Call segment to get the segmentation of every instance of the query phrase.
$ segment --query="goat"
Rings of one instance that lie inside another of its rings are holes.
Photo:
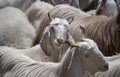
[[[49,60],[50,61],[56,62],[60,60],[59,58],[61,57],[60,55],[64,48],[65,51],[64,46],[64,45],[66,41],[70,43],[70,44],[74,44],[75,43],[72,37],[69,32],[68,25],[69,27],[69,23],[64,19],[56,18],[54,19],[52,19],[50,23],[45,29],[43,33],[42,37],[40,41],[40,44],[38,44],[35,46],[31,48],[27,49],[25,49],[21,51],[20,52],[37,61],[46,61],[42,58],[45,57],[46,57],[46,55],[50,57]],[[54,53],[49,52],[51,51]],[[67,48],[66,49],[67,51]]]

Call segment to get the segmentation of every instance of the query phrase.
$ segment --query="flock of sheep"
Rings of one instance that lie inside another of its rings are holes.
[[[120,26],[120,18],[119,1],[117,0],[60,0],[0,0],[0,77],[120,77]],[[86,2],[91,3],[98,1],[98,6],[96,9],[85,12],[80,9],[84,9],[83,4]]]

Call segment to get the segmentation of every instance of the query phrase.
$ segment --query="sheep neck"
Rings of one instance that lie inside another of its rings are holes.
[[[59,64],[59,72],[61,76],[59,77],[66,77],[67,72],[71,63],[72,57],[74,53],[72,49],[68,48],[68,50],[66,51]]]
[[[72,62],[70,68],[69,68],[67,73],[67,77],[83,77],[84,73],[84,71],[83,64],[79,55],[79,52],[75,52],[73,56],[73,58],[71,62]]]
[[[60,73],[61,77],[83,77],[83,71],[81,65],[81,63],[79,59],[80,59],[78,55],[77,57],[77,52],[75,52],[75,49],[71,49],[69,48],[64,55],[60,62]],[[76,71],[76,69],[77,69],[77,70]]]

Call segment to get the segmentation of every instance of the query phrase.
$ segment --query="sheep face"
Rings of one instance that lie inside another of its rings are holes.
[[[59,53],[57,52],[62,50],[60,49],[63,48],[65,44],[69,43],[70,44],[76,43],[74,41],[74,40],[70,34],[69,31],[68,27],[69,23],[68,24],[67,20],[58,18],[53,19],[52,17],[51,19],[52,21],[50,23],[45,29],[43,35],[42,40],[41,38],[40,45],[41,45],[43,50],[44,50],[47,55],[51,56],[52,54],[52,58],[54,55],[54,60],[55,58],[57,62],[58,61],[58,57],[60,52]]]
[[[118,12],[117,4],[116,3],[114,0],[99,0],[99,4],[96,12],[96,15],[100,15],[111,16],[115,16]]]
[[[88,39],[84,39],[83,42],[79,42],[78,45],[80,47],[76,48],[77,49],[75,50],[80,52],[80,54],[78,54],[80,58],[83,65],[83,68],[85,69],[84,72],[85,70],[89,71],[94,74],[95,72],[100,71],[107,71],[108,69],[108,63],[104,57],[103,55],[98,48],[96,44],[93,40]]]
[[[49,30],[50,28],[49,32],[50,30],[50,39],[55,47],[58,46],[56,47],[60,47],[62,43],[63,44],[66,40],[67,42],[68,34],[68,27],[66,27],[70,24],[66,21],[67,20],[56,18],[51,21],[49,26],[50,26]]]

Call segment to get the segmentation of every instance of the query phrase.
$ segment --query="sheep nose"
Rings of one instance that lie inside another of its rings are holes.
[[[109,64],[108,63],[104,65],[105,70],[107,71],[109,68]]]
[[[58,43],[62,44],[63,43],[63,39],[61,38],[59,38],[57,39]]]

